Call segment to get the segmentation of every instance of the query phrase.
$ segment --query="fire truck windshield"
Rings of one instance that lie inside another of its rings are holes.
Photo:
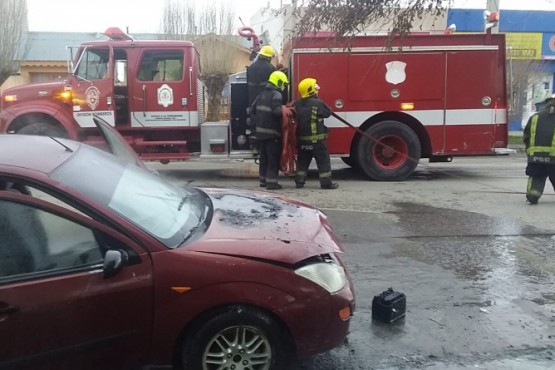
[[[98,80],[106,78],[108,73],[109,53],[109,49],[105,48],[100,49],[85,49],[80,56],[79,61],[74,71],[75,76],[85,80]]]

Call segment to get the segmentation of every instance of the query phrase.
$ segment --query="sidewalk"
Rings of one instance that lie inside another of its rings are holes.
[[[523,131],[521,130],[517,130],[513,131],[509,131],[509,138],[513,137],[513,140],[509,139],[510,143],[509,141],[508,147],[509,149],[513,149],[519,151],[524,151],[525,147],[524,143],[522,141]],[[518,138],[518,142],[514,142],[517,141],[514,139]]]

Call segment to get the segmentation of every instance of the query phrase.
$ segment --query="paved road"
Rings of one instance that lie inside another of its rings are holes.
[[[546,369],[555,367],[555,203],[554,191],[549,185],[538,206],[526,206],[524,195],[526,180],[524,174],[525,160],[522,153],[502,157],[455,159],[453,163],[421,164],[414,175],[406,181],[385,183],[367,181],[340,161],[333,161],[335,178],[340,184],[340,190],[323,191],[318,188],[316,171],[312,171],[306,189],[295,189],[291,178],[281,178],[284,188],[280,192],[318,206],[327,214],[345,247],[344,259],[353,279],[357,295],[357,309],[348,341],[343,347],[298,363],[298,369],[322,370],[357,369]],[[153,165],[161,174],[179,182],[190,181],[192,185],[218,187],[227,186],[259,190],[253,164],[230,161],[213,162],[196,160],[167,166]],[[392,324],[382,324],[371,319],[371,298],[390,286],[407,294],[407,316],[402,321]]]

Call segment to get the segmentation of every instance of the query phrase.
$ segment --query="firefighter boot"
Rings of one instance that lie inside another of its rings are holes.
[[[271,182],[268,182],[266,185],[266,189],[269,190],[277,190],[282,189],[282,186],[280,184]]]
[[[334,182],[328,184],[322,185],[321,186],[322,189],[331,190],[336,189],[340,186],[336,183],[332,183]]]
[[[528,205],[534,205],[538,204],[538,198],[531,196],[527,195],[526,198],[527,199],[526,202]]]

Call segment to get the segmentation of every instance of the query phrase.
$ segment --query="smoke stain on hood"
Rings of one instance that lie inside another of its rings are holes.
[[[283,217],[297,217],[294,215],[298,210],[298,206],[285,202],[275,198],[242,195],[236,194],[216,194],[211,196],[213,198],[215,214],[219,221],[223,223],[227,223],[235,227],[245,228],[256,227],[263,223],[276,222]]]

